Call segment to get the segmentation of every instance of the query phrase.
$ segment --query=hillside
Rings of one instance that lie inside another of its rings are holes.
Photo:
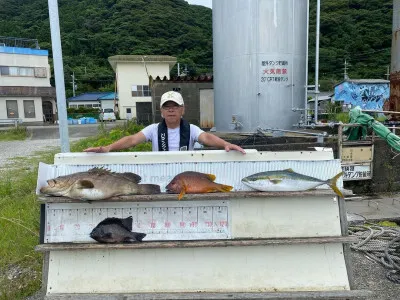
[[[106,57],[119,54],[170,55],[177,57],[182,67],[186,64],[191,75],[212,72],[212,10],[206,7],[190,5],[182,0],[58,0],[67,97],[71,95],[70,75],[74,72],[78,83],[78,93],[95,89],[112,90],[113,73]],[[328,88],[334,83],[342,79],[345,58],[350,64],[348,71],[350,78],[384,78],[390,61],[391,34],[392,28],[392,0],[321,0],[320,79],[324,89]],[[2,36],[20,37],[38,39],[42,49],[51,49],[51,44],[47,0],[0,0],[0,32]],[[314,82],[315,46],[315,9],[316,1],[310,1],[310,36],[309,57],[310,83]],[[177,74],[176,65],[172,73]]]

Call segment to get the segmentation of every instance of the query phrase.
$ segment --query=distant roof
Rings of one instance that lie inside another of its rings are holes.
[[[48,56],[48,50],[33,49],[29,48],[14,47],[4,46],[0,45],[0,53],[17,54],[29,55]]]
[[[115,72],[116,68],[116,64],[119,63],[124,63],[122,62],[131,63],[133,62],[138,63],[143,63],[143,61],[147,63],[159,63],[161,62],[168,63],[171,69],[174,65],[175,65],[177,61],[176,57],[169,56],[165,55],[116,55],[108,58],[108,60],[112,67]]]
[[[165,76],[162,78],[161,79],[158,75],[154,80],[150,75],[151,80],[156,81],[160,81],[179,82],[187,82],[189,81],[194,82],[192,81],[201,82],[213,82],[213,76],[211,75],[201,75],[197,76],[193,76],[195,77],[187,76],[180,76],[172,77],[169,79]]]
[[[118,94],[113,92],[111,93],[110,93],[106,95],[99,98],[97,99],[100,100],[113,100],[115,99],[113,98],[118,99]]]
[[[360,84],[389,84],[390,82],[389,80],[379,79],[347,79],[335,85],[335,87],[345,82]]]
[[[68,98],[67,101],[98,101],[99,99],[100,98],[108,95],[112,93],[110,92],[86,92],[88,93],[84,93],[77,96]]]

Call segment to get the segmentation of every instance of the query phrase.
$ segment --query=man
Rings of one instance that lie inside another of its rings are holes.
[[[162,120],[159,124],[152,124],[146,127],[141,131],[133,135],[127,136],[107,146],[95,147],[85,149],[84,152],[99,152],[99,153],[125,149],[135,146],[146,141],[152,141],[152,151],[178,151],[193,150],[194,144],[198,142],[205,145],[224,149],[228,152],[231,150],[235,150],[245,154],[245,152],[240,146],[232,144],[212,134],[205,132],[195,125],[189,123],[182,118],[185,111],[184,102],[180,93],[173,91],[169,91],[162,95],[160,104]]]

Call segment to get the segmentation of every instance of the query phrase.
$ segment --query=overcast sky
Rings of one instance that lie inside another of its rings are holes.
[[[193,4],[205,6],[211,8],[212,8],[212,0],[186,0],[189,4]]]

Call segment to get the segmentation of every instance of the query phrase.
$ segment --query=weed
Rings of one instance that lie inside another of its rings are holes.
[[[0,141],[7,141],[18,140],[22,140],[26,139],[28,135],[26,127],[20,126],[19,127],[5,130],[0,130]]]

